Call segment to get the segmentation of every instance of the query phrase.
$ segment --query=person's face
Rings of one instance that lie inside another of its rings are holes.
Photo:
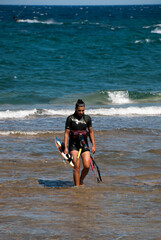
[[[84,113],[85,109],[84,107],[78,107],[77,109],[76,107],[76,112],[79,117],[82,117]]]

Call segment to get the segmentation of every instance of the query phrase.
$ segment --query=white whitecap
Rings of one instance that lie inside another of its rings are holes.
[[[161,24],[155,24],[157,25],[153,25],[156,27],[161,27]]]
[[[113,108],[103,109],[105,108],[99,109],[95,109],[87,111],[85,112],[91,115],[95,115],[112,116],[126,116],[124,117],[133,116],[156,116],[161,115],[161,107],[158,107],[152,106],[150,107],[137,107],[119,108]]]
[[[33,23],[38,24],[36,23],[43,24],[50,24],[61,25],[64,23],[60,22],[57,22],[52,19],[47,20],[43,21],[40,21],[36,19],[24,19],[26,20],[20,19],[19,22],[24,23],[28,23],[32,24]]]
[[[161,107],[154,106],[144,107],[132,106],[128,106],[130,107],[118,107],[104,108],[86,109],[85,112],[87,114],[97,116],[122,116],[126,117],[133,116],[153,116],[151,115],[157,116],[161,115]],[[21,120],[33,118],[38,117],[47,117],[47,116],[56,118],[59,117],[66,117],[72,114],[73,113],[73,109],[59,109],[61,110],[53,109],[45,109],[41,110],[34,109],[30,110],[17,110],[13,111],[9,110],[5,111],[0,111],[0,120],[14,119]],[[7,135],[12,134],[12,132],[1,132],[0,136],[1,135]],[[35,133],[36,132],[32,133],[30,131],[29,135],[34,135]]]
[[[151,27],[152,26],[143,26],[144,29],[147,29]]]
[[[9,119],[23,119],[31,116],[32,115],[36,114],[37,113],[37,109],[32,109],[34,110],[18,110],[14,111],[8,110],[4,111],[0,111],[0,120]]]
[[[155,28],[155,29],[150,32],[152,33],[161,34],[161,28]]]
[[[49,116],[65,116],[69,115],[73,113],[73,110],[68,110],[70,109],[64,110],[66,109],[56,110],[48,109],[44,109],[43,112],[44,115]]]
[[[149,39],[145,39],[145,42],[150,43],[152,41]]]
[[[137,40],[134,42],[135,44],[142,43],[144,42],[141,40]]]
[[[108,100],[109,100],[114,104],[127,104],[131,103],[130,98],[129,100],[129,95],[128,91],[118,91],[110,92],[109,90],[108,95]]]

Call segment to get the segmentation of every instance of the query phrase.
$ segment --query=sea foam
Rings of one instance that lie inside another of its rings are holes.
[[[155,29],[150,32],[152,33],[161,34],[161,28],[155,28]]]
[[[22,119],[30,117],[32,114],[32,116],[36,114],[37,113],[37,109],[33,109],[31,110],[18,110],[14,111],[8,110],[4,111],[0,111],[0,120],[7,119]]]
[[[152,106],[150,107],[136,107],[118,108],[113,108],[103,109],[105,108],[99,109],[95,109],[87,111],[85,112],[91,115],[95,115],[110,116],[126,116],[124,117],[133,116],[142,116],[161,115],[161,107],[158,107]]]
[[[19,22],[24,23],[31,23],[29,24],[36,23],[43,24],[47,24],[51,25],[49,24],[61,25],[64,23],[61,22],[56,22],[53,20],[52,19],[44,21],[40,21],[36,19],[24,19],[26,20],[20,19]]]
[[[0,131],[0,136],[21,136],[34,137],[47,136],[45,137],[53,136],[57,134],[63,133],[63,131]]]
[[[128,107],[117,107],[101,108],[89,109],[85,110],[85,113],[90,115],[97,116],[123,116],[127,117],[132,116],[157,116],[161,115],[161,107],[157,106],[139,107],[135,106],[130,106]],[[38,109],[34,109],[32,110],[27,110],[11,111],[9,110],[0,112],[0,120],[15,119],[22,119],[20,120],[28,119],[44,117],[66,117],[74,112],[74,110],[72,109],[63,109],[59,110],[49,109],[44,109],[40,110]]]
[[[129,95],[128,91],[116,91],[112,92],[108,92],[108,97],[109,101],[110,101],[114,104],[126,104],[131,103],[130,98],[129,100]]]

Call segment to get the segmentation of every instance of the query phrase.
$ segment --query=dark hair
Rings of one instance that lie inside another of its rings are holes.
[[[76,108],[81,107],[85,107],[85,104],[82,99],[78,99],[75,106]]]

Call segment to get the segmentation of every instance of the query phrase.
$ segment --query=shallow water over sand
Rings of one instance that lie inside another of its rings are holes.
[[[95,155],[95,159],[101,170],[103,183],[96,183],[91,170],[85,182],[86,187],[74,187],[72,180],[72,168],[68,165],[64,164],[54,144],[53,137],[49,136],[15,136],[1,137],[1,167],[0,172],[1,176],[0,180],[1,202],[1,220],[0,233],[1,239],[80,239],[126,239],[130,240],[135,239],[160,239],[161,232],[160,228],[161,222],[161,170],[160,153],[159,149],[154,149],[153,145],[155,142],[155,148],[160,140],[160,136],[152,136],[151,141],[147,146],[148,134],[136,133],[118,130],[119,131],[100,131],[96,132],[96,142],[98,151]],[[64,134],[61,133],[57,135],[61,140]]]

